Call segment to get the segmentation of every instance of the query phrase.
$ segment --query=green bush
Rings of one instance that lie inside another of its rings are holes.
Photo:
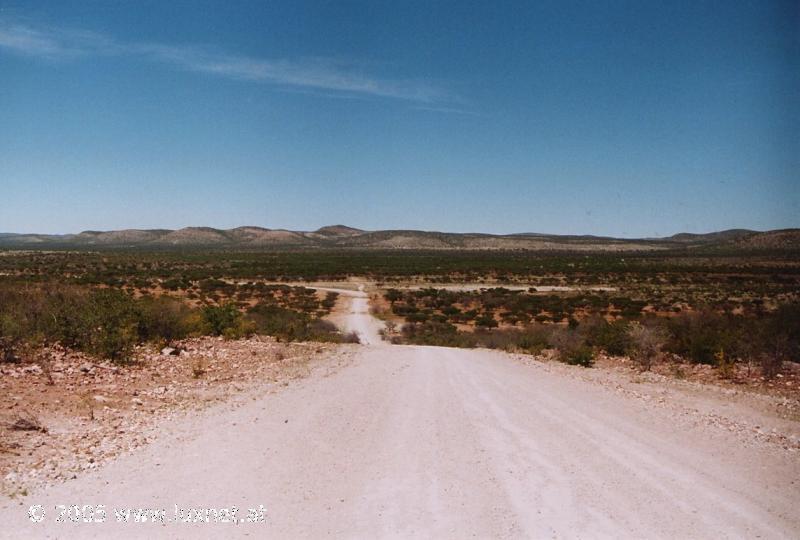
[[[480,327],[489,328],[494,328],[498,327],[498,322],[496,321],[491,313],[485,313],[476,318],[475,321],[476,326]]]
[[[533,354],[538,354],[548,346],[548,333],[544,328],[538,325],[535,325],[527,328],[517,334],[517,340],[516,345],[521,349]]]
[[[696,363],[713,365],[715,361],[714,355],[720,351],[733,351],[741,341],[738,321],[732,316],[723,316],[710,311],[696,313],[686,314],[670,320],[666,324],[669,335],[664,350],[675,353]]]
[[[302,340],[307,335],[310,318],[307,314],[301,313],[269,303],[260,303],[248,310],[248,317],[253,321],[256,332],[277,337],[286,341]]]
[[[575,329],[565,328],[562,327],[554,330],[550,335],[550,345],[558,350],[558,359],[561,361],[570,365],[579,365],[585,367],[591,367],[594,362],[594,351],[592,347],[588,346],[580,332]]]
[[[232,331],[240,326],[240,320],[242,316],[235,304],[232,301],[219,306],[214,306],[210,305],[203,308],[203,317],[212,335],[219,336]]]
[[[138,332],[141,339],[145,341],[162,341],[168,343],[172,341],[186,337],[192,330],[192,310],[181,301],[169,297],[164,296],[156,298],[143,298],[138,303]]]
[[[36,294],[31,295],[32,307],[28,312],[30,318],[28,332],[33,336],[40,336],[47,341],[58,342],[66,346],[81,349],[87,348],[89,340],[88,335],[91,331],[91,318],[89,298],[87,291],[69,288],[55,291],[51,290],[40,291]]]
[[[238,317],[233,325],[225,328],[222,334],[225,338],[230,340],[248,337],[256,333],[256,328],[255,324],[252,320],[246,319],[243,317]]]
[[[312,318],[309,314],[296,311],[269,303],[259,303],[248,311],[247,318],[251,323],[254,332],[274,336],[283,341],[307,341],[340,342],[352,339],[341,335],[334,324],[326,320]]]
[[[403,326],[401,332],[404,341],[412,344],[461,347],[466,346],[475,346],[466,344],[465,336],[457,330],[453,324],[432,321],[414,324],[410,323]]]
[[[764,377],[769,379],[777,375],[781,370],[784,361],[791,361],[800,362],[800,304],[787,304],[779,307],[774,313],[760,319],[754,327],[754,331],[748,334],[749,339],[744,345],[745,350],[751,355],[758,359]]]
[[[630,339],[629,335],[630,323],[624,320],[615,321],[610,323],[601,317],[595,317],[584,322],[581,327],[588,345],[598,347],[604,350],[607,354],[619,356],[626,354],[630,344]]]
[[[559,352],[559,358],[564,362],[570,365],[575,365],[585,367],[592,367],[594,363],[594,350],[590,347],[585,345],[581,345],[575,348]]]
[[[24,338],[26,333],[23,328],[21,321],[9,313],[0,313],[0,336],[2,336],[5,344],[10,348],[12,344],[16,343]]]
[[[86,310],[78,314],[78,323],[85,334],[80,336],[82,348],[94,354],[117,361],[126,361],[132,348],[139,341],[138,330],[138,320],[135,301],[120,290],[105,289],[92,292],[89,296]]]

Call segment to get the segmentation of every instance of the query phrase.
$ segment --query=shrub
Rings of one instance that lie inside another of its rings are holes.
[[[429,319],[429,315],[423,312],[415,311],[407,314],[405,319],[410,323],[424,323]]]
[[[646,326],[639,324],[634,324],[628,329],[629,343],[629,351],[632,359],[643,369],[649,371],[660,353],[665,340],[664,332],[658,327]]]
[[[343,336],[342,342],[345,343],[358,344],[361,342],[359,337],[357,333],[355,332],[350,332]]]
[[[518,333],[517,346],[521,349],[533,354],[538,354],[549,345],[549,340],[547,331],[542,327],[538,325],[533,325]]]
[[[585,367],[591,367],[594,362],[594,350],[586,344],[579,332],[573,329],[565,328],[559,328],[551,333],[550,340],[550,345],[558,350],[558,357],[560,361],[572,365],[579,365]]]
[[[498,327],[498,322],[496,321],[491,313],[485,313],[476,318],[475,321],[476,326],[480,327],[489,328],[494,328]]]
[[[403,299],[403,293],[397,289],[391,288],[386,291],[384,297],[389,301],[392,306],[394,306],[395,302],[399,301],[399,300]]]
[[[404,325],[401,330],[401,334],[406,342],[416,344],[446,346],[465,346],[462,334],[458,332],[455,326],[451,324],[433,321],[426,321],[428,322],[415,324],[411,323]]]
[[[79,321],[87,335],[80,336],[85,349],[92,353],[117,361],[125,361],[134,345],[138,342],[138,321],[135,303],[131,297],[120,291],[108,289],[91,292],[86,311],[79,314]]]
[[[575,365],[585,367],[592,367],[594,363],[594,350],[590,347],[585,345],[581,345],[575,348],[560,352],[560,360],[570,365]]]
[[[318,319],[313,319],[308,323],[308,327],[311,332],[330,333],[334,333],[339,332],[335,324],[327,320],[316,318]]]
[[[211,334],[217,336],[225,334],[226,330],[236,329],[240,324],[241,314],[234,303],[229,302],[219,306],[207,306],[203,308],[203,316]]]
[[[692,362],[713,365],[715,361],[714,356],[720,350],[728,351],[734,349],[737,342],[737,329],[731,316],[724,317],[709,311],[704,311],[699,313],[687,314],[668,321],[667,326],[669,335],[664,349],[690,359]]]
[[[23,326],[19,320],[8,313],[0,313],[0,356],[7,351],[12,351],[17,342],[21,341],[25,336]]]
[[[248,312],[248,317],[253,321],[256,332],[273,336],[286,341],[303,340],[308,333],[308,326],[311,319],[308,315],[272,304],[262,302],[251,308]]]
[[[783,360],[781,356],[774,354],[764,352],[759,355],[759,363],[762,375],[766,379],[772,379],[780,372],[783,366]]]
[[[147,341],[160,341],[169,342],[186,337],[194,328],[195,324],[191,309],[180,301],[165,296],[156,298],[143,298],[138,303],[138,332],[141,339]]]
[[[335,292],[328,292],[324,300],[322,300],[321,305],[325,311],[329,312],[335,305],[338,299],[339,293]]]
[[[274,336],[280,340],[289,341],[303,340],[308,341],[339,342],[353,338],[341,335],[333,323],[320,319],[314,319],[309,315],[269,303],[262,302],[253,307],[248,311],[247,318],[252,324],[253,332]]]
[[[724,350],[720,350],[715,355],[715,361],[720,377],[727,379],[733,378],[734,373],[734,363],[732,358],[728,355],[726,355]]]
[[[757,356],[764,377],[770,379],[776,376],[781,370],[783,361],[800,361],[800,305],[795,304],[791,305],[787,304],[779,307],[775,312],[766,317],[762,317],[756,327],[755,338],[750,345],[752,354]]]
[[[183,319],[181,323],[185,330],[187,336],[197,337],[205,335],[209,335],[212,333],[203,311],[199,309],[191,309]]]
[[[16,353],[17,342],[7,337],[0,337],[0,363],[16,363],[20,361],[20,357]]]
[[[102,289],[91,291],[70,287],[55,289],[45,287],[24,289],[20,291],[0,290],[0,337],[9,344],[24,341],[31,345],[47,342],[56,342],[117,361],[124,361],[138,338],[138,315],[136,309],[136,301],[122,291],[110,289]]]
[[[250,336],[256,332],[256,328],[255,323],[251,320],[239,316],[232,325],[228,326],[224,329],[222,334],[225,339],[238,339]]]
[[[42,336],[45,341],[59,342],[67,347],[86,348],[89,342],[88,335],[92,331],[91,312],[88,293],[82,290],[70,288],[66,288],[56,291],[45,289],[31,295],[31,309],[27,311],[29,328],[27,329],[29,337]]]
[[[588,345],[599,347],[609,354],[619,356],[626,354],[630,344],[630,325],[626,320],[621,320],[610,323],[601,317],[594,317],[584,322],[581,327],[586,339]]]

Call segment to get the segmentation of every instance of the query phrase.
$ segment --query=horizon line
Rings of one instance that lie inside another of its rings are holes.
[[[57,233],[0,231],[0,235],[21,236],[53,236],[57,237],[76,236],[89,233],[104,233],[128,231],[142,231],[149,232],[160,231],[173,232],[190,229],[210,229],[216,231],[226,232],[244,228],[254,228],[269,231],[284,231],[296,233],[314,233],[327,228],[342,227],[359,231],[363,233],[388,232],[410,232],[436,234],[478,235],[504,237],[511,236],[526,236],[589,237],[625,240],[654,240],[665,239],[680,235],[707,235],[735,231],[739,231],[756,234],[774,232],[800,230],[800,226],[764,230],[752,229],[744,227],[733,227],[722,229],[699,232],[684,230],[672,234],[661,236],[613,236],[604,234],[588,233],[566,233],[526,231],[522,232],[498,233],[475,231],[454,231],[414,228],[388,228],[368,229],[341,224],[326,225],[310,230],[293,229],[282,227],[268,227],[260,225],[246,224],[228,228],[216,227],[205,225],[189,225],[176,228],[154,227],[130,227],[107,229],[86,229],[79,232],[61,232]]]

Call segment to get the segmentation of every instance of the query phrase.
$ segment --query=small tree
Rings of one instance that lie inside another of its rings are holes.
[[[403,299],[403,293],[396,289],[392,288],[387,290],[385,294],[385,298],[389,301],[392,307],[393,307],[396,301]]]
[[[498,327],[498,322],[494,318],[492,313],[488,312],[479,316],[475,321],[476,326],[486,328],[494,328]]]
[[[661,328],[635,324],[630,327],[628,333],[630,342],[629,347],[630,356],[643,370],[648,371],[651,369],[653,363],[658,357],[666,338]]]

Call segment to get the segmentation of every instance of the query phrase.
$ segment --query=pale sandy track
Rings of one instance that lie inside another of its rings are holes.
[[[761,447],[746,448],[724,433],[707,436],[707,425],[688,429],[665,410],[655,409],[591,383],[495,352],[377,345],[365,348],[351,365],[329,376],[314,376],[234,409],[212,409],[185,425],[163,426],[171,432],[149,447],[89,475],[0,508],[0,537],[175,538],[249,537],[282,538],[795,538],[800,536],[798,465],[796,455]],[[174,504],[203,507],[266,505],[269,514],[266,525],[184,524],[31,524],[25,509],[34,502],[48,507],[60,503],[173,508]]]
[[[323,287],[317,287],[318,290],[337,292],[342,298],[345,305],[342,311],[330,317],[345,333],[354,332],[358,335],[361,345],[380,345],[382,341],[380,334],[383,323],[370,315],[368,294],[364,290],[364,285],[360,285],[357,290]]]

